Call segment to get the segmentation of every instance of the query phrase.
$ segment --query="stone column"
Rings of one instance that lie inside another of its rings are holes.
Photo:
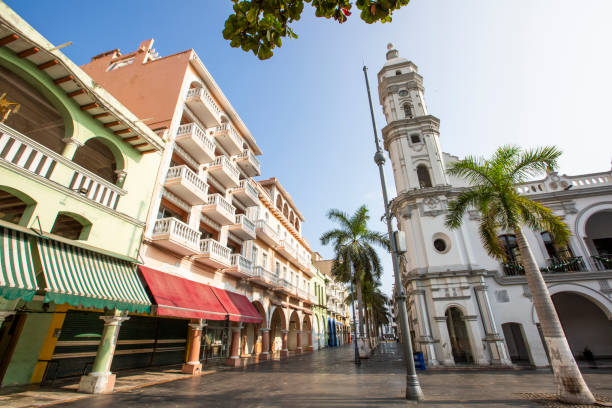
[[[455,364],[454,358],[452,352],[452,347],[450,337],[446,320],[446,316],[435,316],[434,320],[437,324],[440,336],[441,350],[441,355],[438,355],[438,360],[442,365],[447,366],[454,366]]]
[[[200,360],[201,336],[203,327],[207,325],[200,319],[192,319],[191,323],[189,323],[190,333],[190,349],[188,360],[182,367],[182,372],[185,373],[195,375],[200,375],[202,367]]]
[[[261,361],[262,360],[268,360],[270,357],[270,352],[269,354],[270,346],[270,329],[268,328],[261,328],[260,330],[262,333],[262,351],[259,357]]]
[[[288,357],[288,348],[287,344],[288,344],[287,340],[288,336],[288,330],[281,330],[282,346],[280,353],[280,358],[284,358]]]
[[[296,347],[296,353],[302,353],[303,349],[302,348],[302,332],[301,330],[297,330],[296,333],[297,342]]]
[[[226,364],[230,366],[236,367],[240,366],[241,362],[240,353],[240,345],[241,325],[231,327],[232,333],[231,348],[231,352],[230,357],[226,360]]]
[[[104,320],[104,328],[91,373],[81,377],[79,387],[79,392],[91,393],[95,394],[102,393],[112,393],[115,381],[115,375],[110,372],[113,357],[121,324],[130,318],[121,315],[121,312],[115,310],[113,316],[101,316],[100,319]]]
[[[491,364],[507,366],[512,365],[503,338],[497,331],[496,325],[491,307],[486,285],[482,284],[474,287],[477,303],[485,332],[485,339],[490,357]]]
[[[312,329],[311,331],[307,331],[307,337],[308,339],[307,344],[306,351],[312,351],[314,350],[313,345],[313,334]]]
[[[65,143],[65,144],[64,148],[62,152],[62,156],[70,160],[72,160],[78,148],[83,146],[83,143],[79,141],[76,138],[72,137],[70,138],[65,138],[61,140]]]
[[[435,343],[432,332],[431,323],[426,302],[425,294],[425,290],[417,289],[412,292],[415,298],[416,311],[418,314],[418,320],[422,323],[419,325],[422,330],[422,336],[416,339],[426,351],[425,356],[427,363],[433,366],[437,366],[440,364],[437,357]]]

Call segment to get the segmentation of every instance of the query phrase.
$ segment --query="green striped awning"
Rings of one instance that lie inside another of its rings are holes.
[[[67,303],[74,306],[126,310],[134,312],[149,312],[151,303],[132,263],[49,239],[39,238],[38,245],[45,278],[47,283],[45,301],[60,304]]]
[[[6,228],[0,228],[0,296],[10,300],[21,298],[27,301],[31,301],[38,288],[32,258],[31,248],[26,234]]]

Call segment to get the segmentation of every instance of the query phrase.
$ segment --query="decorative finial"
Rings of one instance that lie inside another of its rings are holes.
[[[388,43],[387,48],[386,59],[388,60],[396,58],[398,58],[399,54],[392,43]]]
[[[393,44],[392,43],[388,43],[387,45],[387,49],[390,50],[394,48]]]

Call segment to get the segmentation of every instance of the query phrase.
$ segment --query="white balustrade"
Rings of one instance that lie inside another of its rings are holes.
[[[258,168],[261,166],[260,162],[257,158],[251,151],[250,149],[244,149],[243,153],[238,156],[238,158],[242,158],[246,159],[250,161]]]
[[[178,219],[171,217],[156,220],[153,231],[153,236],[160,235],[167,235],[169,239],[184,242],[197,249],[199,239],[201,234],[199,231],[193,229]]]
[[[278,241],[278,237],[277,233],[265,220],[261,219],[256,221],[256,228],[261,230],[262,232],[263,233],[271,238],[275,241]]]
[[[237,215],[236,216],[236,224],[240,224],[241,225],[246,229],[254,233],[255,233],[255,223],[248,218],[243,214],[239,214]]]
[[[208,195],[207,202],[208,205],[218,205],[222,209],[232,216],[235,215],[236,208],[228,201],[224,197],[217,193],[218,194],[212,194]]]
[[[274,273],[268,270],[262,266],[256,266],[253,270],[253,276],[261,279],[272,284],[277,284],[278,278]]]
[[[240,172],[234,163],[231,162],[225,155],[221,155],[216,157],[212,165],[213,166],[221,166],[226,173],[230,174],[231,177],[238,180],[240,176]]]
[[[224,261],[229,264],[231,251],[228,247],[224,246],[217,241],[211,238],[207,238],[200,241],[200,252],[205,254],[209,254],[213,258]]]
[[[206,132],[199,127],[199,126],[194,123],[190,123],[179,126],[177,132],[177,136],[185,134],[191,134],[197,138],[213,155],[216,147],[214,143],[206,133]]]
[[[204,194],[207,194],[208,186],[204,180],[198,175],[185,165],[182,165],[169,168],[167,174],[166,179],[181,178],[187,181]]]
[[[214,99],[206,89],[202,88],[193,88],[188,91],[187,98],[195,97],[199,97],[203,99],[218,115],[222,113],[221,109],[219,107]]]
[[[231,266],[237,267],[239,271],[247,274],[252,275],[253,271],[252,262],[245,257],[239,254],[232,254],[230,258],[230,262]]]
[[[223,131],[227,131],[228,134],[232,140],[235,144],[241,147],[243,146],[243,142],[241,137],[240,135],[231,124],[227,123],[224,123],[214,128],[215,132]]]
[[[253,185],[253,182],[249,179],[244,179],[240,181],[240,188],[244,188],[247,193],[255,198],[258,198],[258,192],[257,188]]]
[[[24,169],[48,179],[50,176],[57,162],[51,156],[46,154],[32,144],[18,138],[8,133],[1,132],[0,135],[0,157],[5,160],[14,164]]]

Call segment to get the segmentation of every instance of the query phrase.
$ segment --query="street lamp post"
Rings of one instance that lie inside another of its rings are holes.
[[[355,364],[360,365],[361,363],[358,346],[357,329],[355,309],[355,301],[354,280],[355,276],[354,271],[354,267],[352,263],[352,260],[349,252],[349,261],[348,259],[350,271],[351,288],[351,292],[353,296],[352,303],[351,301],[353,318],[354,337],[353,341],[354,345],[354,360]]]
[[[392,217],[390,213],[384,169],[385,158],[378,139],[375,119],[373,109],[370,89],[366,66],[364,65],[363,69],[364,73],[372,122],[376,151],[374,158],[379,170],[380,177],[385,210],[385,218],[388,232],[391,244],[392,260],[396,288],[395,295],[395,299],[399,308],[400,320],[402,334],[403,350],[407,370],[406,379],[406,399],[418,401],[422,400],[424,396],[419,383],[415,367],[412,348],[411,337],[409,329],[406,305],[406,296],[401,281],[399,264],[397,243],[393,234],[392,221]]]

